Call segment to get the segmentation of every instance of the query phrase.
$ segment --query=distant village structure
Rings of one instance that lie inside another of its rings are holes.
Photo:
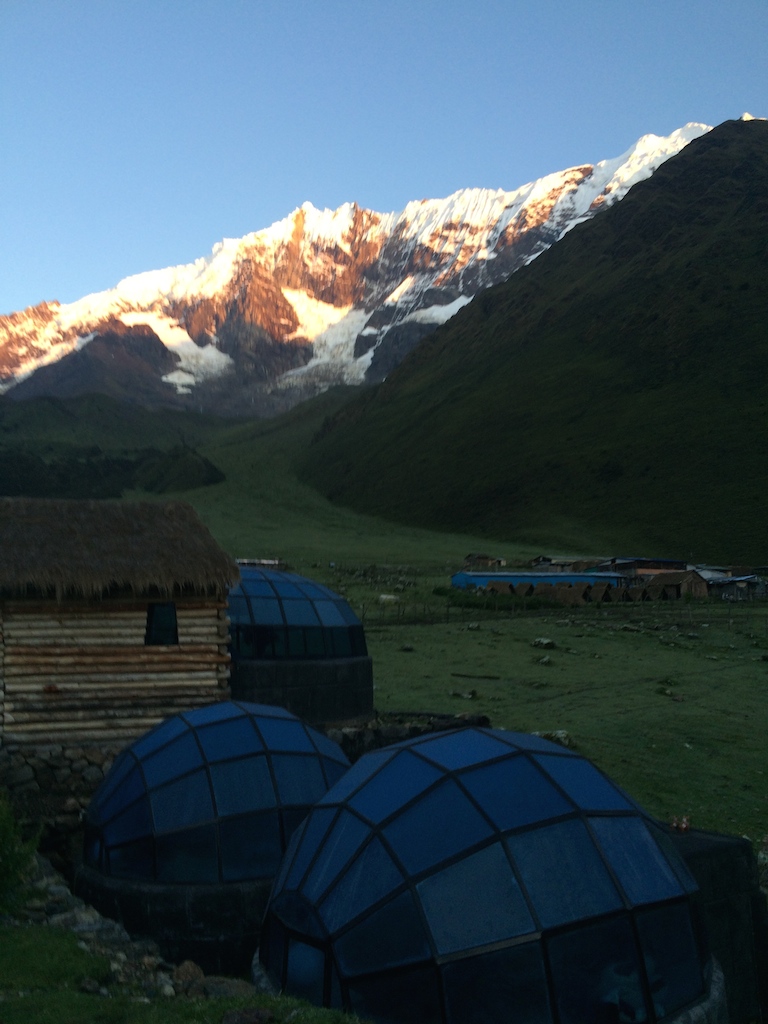
[[[77,798],[97,784],[117,750],[171,714],[224,699],[229,695],[228,590],[240,577],[236,563],[221,549],[190,505],[178,502],[152,503],[4,498],[0,500],[0,782],[27,807],[51,805],[59,814],[70,796],[70,814],[78,814]]]
[[[762,576],[746,567],[694,566],[680,560],[636,557],[615,557],[603,560],[587,560],[545,555],[538,556],[531,561],[529,569],[501,569],[506,561],[488,556],[469,555],[465,557],[463,570],[453,575],[451,581],[453,587],[522,598],[537,597],[568,605],[599,603],[718,599],[740,601],[768,596],[768,584]]]

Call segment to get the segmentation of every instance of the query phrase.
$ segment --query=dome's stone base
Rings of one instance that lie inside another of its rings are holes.
[[[258,941],[263,914],[269,897],[272,879],[204,885],[151,883],[107,876],[83,865],[77,871],[74,887],[76,894],[104,915],[118,921],[132,937],[149,937],[156,941],[164,957],[175,964],[189,958],[209,973],[244,974],[248,972]]]

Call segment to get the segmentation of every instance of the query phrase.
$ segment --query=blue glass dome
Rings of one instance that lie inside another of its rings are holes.
[[[316,660],[359,657],[367,655],[363,626],[344,598],[318,583],[292,573],[258,567],[240,563],[241,580],[229,593],[231,652],[234,661],[256,659],[307,659]]]
[[[660,826],[591,763],[575,753],[537,737],[491,729],[470,728],[410,740],[362,757],[320,801],[294,835],[275,883],[262,930],[260,957],[278,986],[319,1004],[349,1010],[376,1021],[406,1023],[487,1024],[491,1021],[565,1023],[663,1020],[704,993],[703,959],[688,900],[696,885]]]
[[[349,763],[339,746],[282,708],[238,702],[221,702],[170,717],[122,751],[91,800],[86,816],[84,863],[107,876],[153,882],[210,883],[274,878],[290,836],[312,806],[348,770]]]

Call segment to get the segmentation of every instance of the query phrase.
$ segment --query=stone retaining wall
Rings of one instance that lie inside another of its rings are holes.
[[[80,842],[82,814],[95,790],[125,744],[119,742],[80,745],[44,744],[4,744],[0,750],[0,788],[7,790],[11,805],[24,833],[33,834],[40,830],[41,849],[50,853],[60,871],[71,858]]]

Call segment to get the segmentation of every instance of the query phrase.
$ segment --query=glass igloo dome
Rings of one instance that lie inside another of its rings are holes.
[[[239,565],[241,578],[239,583],[229,591],[230,630],[233,659],[310,659],[315,660],[367,656],[363,625],[345,599],[321,584],[293,573],[260,567],[241,561]]]
[[[345,598],[319,583],[296,574],[239,561],[241,580],[229,593],[231,672],[231,691],[234,698],[285,707],[306,721],[316,725],[365,717],[373,711],[373,676],[371,659],[368,655],[363,626]]]
[[[537,737],[491,729],[469,728],[410,740],[362,757],[320,801],[294,835],[272,892],[261,935],[260,960],[276,984],[291,993],[377,1021],[401,1024],[488,1024],[489,1020],[525,1024],[581,1024],[666,1020],[705,993],[705,962],[688,900],[696,885],[661,827],[590,762],[571,751]]]
[[[86,816],[84,864],[104,875],[118,878],[175,883],[214,883],[274,877],[291,834],[317,800],[344,774],[350,764],[339,746],[282,708],[230,701],[209,705],[169,718],[122,751],[91,800]]]

